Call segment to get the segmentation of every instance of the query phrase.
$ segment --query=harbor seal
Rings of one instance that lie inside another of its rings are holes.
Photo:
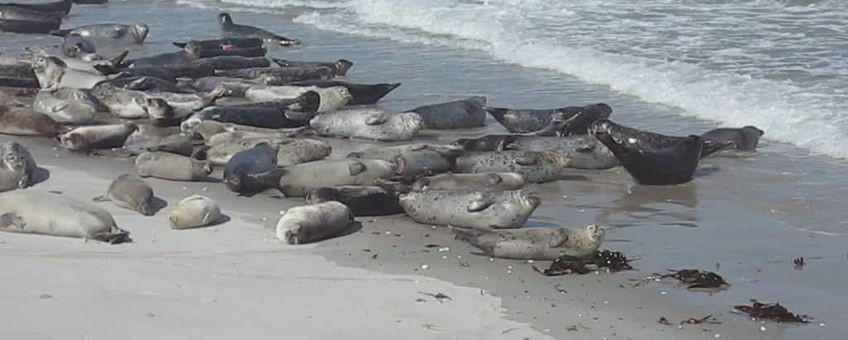
[[[13,3],[3,3],[2,6],[16,7],[39,12],[53,13],[57,12],[66,15],[69,13],[72,6],[72,0],[61,0],[61,1],[38,3],[33,4]]]
[[[374,148],[348,154],[347,158],[359,158],[380,159],[391,162],[395,162],[397,165],[396,174],[402,178],[413,179],[426,175],[431,175],[441,173],[448,172],[453,168],[456,158],[462,154],[462,150],[439,145],[419,144],[392,147]]]
[[[92,41],[84,37],[77,34],[70,34],[66,36],[65,35],[61,48],[64,55],[72,58],[76,58],[91,54],[96,53],[96,47]]]
[[[573,106],[551,109],[513,109],[497,107],[487,107],[486,110],[492,116],[511,133],[529,133],[539,131],[549,126],[553,118],[559,116],[564,122],[582,113],[582,115],[570,121],[570,132],[576,134],[587,134],[586,130],[591,123],[599,120],[608,119],[612,112],[612,108],[609,105],[602,103],[588,105],[581,107],[577,106]],[[559,128],[566,128],[564,125]]]
[[[267,42],[272,42],[284,46],[300,45],[300,40],[287,38],[257,27],[247,25],[235,24],[229,13],[220,13],[218,17],[223,34],[225,38],[229,38],[250,37],[263,39]]]
[[[340,59],[335,62],[325,62],[303,61],[296,61],[273,58],[271,58],[275,63],[281,67],[311,68],[329,68],[333,70],[335,75],[339,77],[343,77],[347,75],[348,70],[353,66],[353,62],[346,59]]]
[[[172,44],[182,49],[191,41],[201,47],[199,58],[208,58],[220,56],[238,56],[251,58],[258,57],[264,57],[268,51],[264,46],[264,40],[257,38],[226,38],[222,39],[202,40],[193,40],[188,42],[173,42]]]
[[[561,179],[563,171],[568,166],[569,158],[559,152],[548,151],[542,152],[507,150],[496,152],[469,152],[457,158],[453,171],[457,173],[511,172],[521,174],[527,183],[544,183]]]
[[[118,227],[113,217],[105,210],[87,203],[54,194],[37,192],[28,190],[7,192],[0,195],[0,231],[19,233],[25,233],[91,239],[116,244],[130,241],[129,232]]]
[[[267,176],[262,175],[268,172],[277,169],[277,150],[268,143],[263,142],[256,145],[249,149],[237,153],[229,160],[224,168],[223,176],[223,180],[225,184],[230,190],[246,196],[249,196],[268,189],[277,186],[279,177],[266,181]]]
[[[518,190],[524,187],[525,183],[524,177],[517,173],[505,172],[500,173],[484,173],[462,174],[441,174],[430,177],[424,177],[417,180],[412,184],[411,189],[416,191],[427,190],[457,190],[470,189],[511,190]]]
[[[424,224],[485,229],[518,228],[523,227],[529,217],[542,202],[538,197],[519,191],[472,190],[435,190],[413,191],[400,195],[399,201],[405,212],[414,220],[419,223]]]
[[[459,129],[466,128],[481,127],[485,125],[486,110],[484,111],[486,104],[486,97],[478,96],[462,100],[448,102],[423,106],[415,108],[408,111],[417,113],[422,117],[424,127],[428,129]]]
[[[564,256],[576,259],[584,259],[594,255],[602,243],[605,233],[604,229],[596,225],[590,225],[582,229],[556,228],[526,228],[514,230],[487,230],[460,228],[451,228],[457,238],[467,242],[482,251],[489,257],[524,260],[555,260]]]
[[[26,148],[22,145],[16,142],[6,142],[0,145],[0,192],[3,192],[12,190],[25,188],[34,184],[34,176],[38,168],[34,159]]]
[[[563,137],[547,137],[520,135],[487,135],[479,138],[467,139],[459,139],[451,143],[468,151],[494,151],[513,150],[534,151],[539,152],[550,151],[559,153],[570,159],[567,168],[584,169],[609,169],[620,165],[619,161],[610,150],[593,136],[576,134]]]
[[[380,160],[356,159],[341,159],[339,160],[324,160],[300,164],[283,168],[281,177],[279,179],[279,188],[287,197],[305,197],[309,191],[323,187],[329,187],[351,185],[373,185],[378,180],[389,180],[395,172],[396,164]]]
[[[206,180],[213,170],[208,163],[199,161],[185,156],[164,152],[145,152],[136,157],[135,164],[138,174],[142,177],[152,177],[169,180],[180,181],[199,181]]]
[[[55,120],[48,116],[26,107],[6,106],[0,104],[0,134],[27,136],[37,136],[54,137],[59,134],[61,128]]]
[[[354,216],[344,204],[334,201],[290,208],[280,217],[276,226],[276,237],[280,240],[292,245],[312,243],[343,235],[355,227]]]
[[[48,116],[57,122],[79,125],[87,125],[93,123],[101,112],[104,113],[109,110],[88,92],[84,90],[73,88],[61,88],[54,90],[49,90],[43,89],[38,91],[33,102],[32,106],[34,110]]]
[[[295,99],[256,103],[208,107],[188,118],[183,124],[197,124],[203,120],[213,120],[224,123],[229,123],[274,129],[298,127],[303,126],[303,122],[288,119],[284,114],[288,111],[316,112],[320,104],[320,97],[315,91],[308,91]]]
[[[315,113],[332,112],[346,105],[353,99],[346,87],[341,86],[322,88],[315,86],[275,86],[257,85],[247,89],[244,96],[249,100],[255,102],[262,102],[280,100],[289,100],[294,99],[308,91],[313,91],[319,94],[320,99],[318,108]],[[301,115],[295,116],[287,113],[287,118],[295,120],[307,121],[313,117],[314,113],[307,115]],[[303,113],[300,110],[293,113]]]
[[[34,88],[39,88],[40,85],[30,63],[23,61],[19,61],[14,59],[0,58],[0,86],[9,87]]]
[[[379,100],[387,95],[402,84],[400,83],[357,84],[334,80],[310,80],[308,81],[301,81],[292,83],[286,85],[301,86],[315,86],[324,88],[328,87],[341,86],[345,87],[353,97],[349,104],[352,105],[367,105],[374,104]]]
[[[222,219],[223,215],[217,202],[207,197],[199,195],[192,195],[180,201],[175,208],[170,211],[168,219],[172,229],[185,229],[202,227],[210,225]]]
[[[92,126],[83,126],[75,128],[59,136],[60,144],[68,150],[75,151],[89,152],[96,149],[110,149],[122,147],[124,143],[130,134],[137,130],[137,125],[133,123],[128,122],[121,124],[102,125]]]
[[[93,88],[97,84],[108,79],[105,76],[92,72],[74,69],[69,67],[65,62],[58,58],[53,56],[36,56],[32,63],[32,69],[42,89],[55,90],[64,87],[87,89]]]
[[[153,189],[149,184],[136,175],[124,173],[117,177],[110,185],[105,195],[92,198],[96,202],[112,201],[118,206],[127,209],[136,211],[146,216],[150,216],[154,215],[156,211],[153,204],[154,196]]]
[[[382,216],[403,213],[403,210],[399,204],[396,193],[377,186],[338,186],[334,187],[323,187],[311,191],[306,195],[305,199],[308,204],[315,204],[332,201],[336,201],[341,203],[348,207],[354,216]]]
[[[757,147],[760,138],[765,132],[753,126],[746,126],[741,128],[719,128],[708,131],[700,135],[700,136],[705,142],[710,141],[724,144],[733,143],[729,145],[740,151],[755,151]],[[708,156],[711,152],[706,154],[706,145],[703,156]],[[720,150],[714,150],[713,152],[715,152]]]
[[[412,140],[423,127],[423,121],[420,115],[412,112],[400,113],[391,113],[376,109],[349,109],[319,114],[309,121],[309,126],[320,135],[325,136],[356,138],[384,141],[405,141]]]
[[[144,42],[148,35],[150,30],[146,24],[131,24],[104,23],[100,24],[96,24],[80,26],[72,28],[52,31],[51,34],[57,36],[66,37],[73,34],[92,39],[106,39],[111,41],[132,42],[130,43],[140,44]]]
[[[701,137],[694,135],[686,137],[676,137],[647,132],[619,125],[607,120],[594,123],[590,128],[592,134],[612,151],[636,182],[645,185],[671,185],[680,184],[690,181],[697,167],[702,154],[703,144]]]

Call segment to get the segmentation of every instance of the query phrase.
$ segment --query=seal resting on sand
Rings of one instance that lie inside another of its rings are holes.
[[[422,224],[454,226],[483,229],[519,228],[524,226],[525,222],[540,204],[541,200],[520,190],[512,191],[478,190],[436,190],[414,191],[400,195],[399,200],[406,213],[415,221]]]
[[[315,242],[339,236],[352,229],[354,220],[354,216],[344,204],[334,201],[317,204],[290,208],[280,218],[276,226],[276,237],[289,244],[303,244]]]
[[[173,210],[169,214],[168,218],[172,229],[186,229],[207,226],[221,219],[222,216],[219,204],[215,201],[207,197],[198,195],[194,195],[181,200]]]
[[[511,230],[486,230],[463,228],[451,228],[457,238],[467,242],[492,257],[525,260],[555,260],[564,256],[579,259],[587,258],[593,255],[601,245],[606,231],[596,225],[590,225],[582,229],[556,228],[527,228]]]
[[[156,212],[153,206],[154,193],[152,187],[142,179],[135,175],[131,174],[122,174],[111,183],[105,195],[93,198],[95,202],[113,201],[117,206],[136,211],[146,216],[152,216]]]

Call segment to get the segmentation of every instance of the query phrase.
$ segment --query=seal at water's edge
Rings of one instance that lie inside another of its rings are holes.
[[[342,235],[353,227],[354,216],[344,204],[333,201],[313,205],[301,206],[288,209],[281,217],[276,226],[276,237],[289,244],[305,244],[319,241]]]
[[[612,151],[625,168],[638,183],[645,185],[672,185],[685,183],[691,180],[700,160],[703,147],[703,141],[699,136],[693,135],[686,137],[676,137],[647,132],[619,125],[607,120],[594,123],[590,128],[591,133]]]
[[[606,233],[602,228],[596,225],[590,225],[582,229],[556,228],[527,228],[511,230],[485,230],[465,228],[451,228],[457,238],[467,242],[491,257],[524,260],[555,260],[564,256],[577,259],[582,259],[592,256],[600,246]]]
[[[499,173],[446,174],[441,174],[430,177],[424,177],[417,180],[412,184],[412,190],[451,190],[474,189],[507,190],[517,190],[523,188],[525,184],[524,177],[517,173],[503,172]]]
[[[26,190],[18,190],[0,194],[0,231],[19,233],[25,233],[91,239],[116,244],[130,241],[128,232],[118,227],[113,217],[105,210],[95,206],[63,196]]]
[[[726,147],[735,147],[736,150],[745,151],[755,151],[757,147],[760,138],[765,132],[753,126],[746,126],[741,128],[720,128],[707,131],[699,136],[706,142],[712,142],[723,143]],[[705,145],[705,149],[702,155],[704,157],[721,149],[708,151]]]
[[[413,191],[399,195],[399,201],[405,212],[415,221],[422,224],[450,226],[484,229],[521,228],[542,201],[537,197],[526,193],[520,190],[512,191],[482,190],[470,189],[472,190],[435,190]]]
[[[135,164],[138,174],[142,177],[153,177],[163,179],[178,181],[199,181],[206,180],[208,176],[212,171],[211,167],[208,163],[199,161],[189,157],[165,152],[145,152],[136,157]]]
[[[297,39],[292,39],[281,36],[263,29],[247,25],[235,24],[229,13],[220,13],[218,17],[224,37],[231,37],[235,38],[242,37],[249,37],[260,38],[266,41],[274,42],[282,46],[286,46],[299,45],[301,42]]]
[[[170,211],[168,219],[172,229],[185,229],[203,227],[214,223],[222,218],[220,207],[217,202],[207,197],[199,195],[192,195],[180,201],[174,209]]]
[[[466,128],[481,127],[485,125],[486,110],[484,111],[486,104],[486,97],[478,96],[461,100],[435,104],[418,107],[408,111],[418,113],[423,119],[424,127],[428,129],[459,129]]]
[[[338,186],[334,187],[324,187],[313,190],[308,193],[305,198],[306,202],[310,204],[314,204],[332,201],[336,201],[342,203],[348,207],[355,216],[379,216],[403,213],[402,207],[400,207],[396,193],[390,191],[378,186]]]
[[[135,175],[125,173],[117,177],[110,185],[105,195],[93,198],[95,202],[113,201],[117,206],[136,211],[146,216],[152,216],[156,213],[153,203],[154,195],[152,187],[142,179]]]
[[[573,106],[551,109],[514,109],[495,107],[487,107],[486,111],[491,115],[510,132],[515,133],[529,133],[539,131],[547,127],[556,116],[562,120],[562,124],[566,125],[570,124],[571,133],[585,134],[588,125],[595,121],[609,118],[612,112],[612,108],[608,105],[603,103],[597,103],[584,106]],[[566,126],[560,126],[559,128],[566,128]],[[580,117],[575,118],[579,113]]]

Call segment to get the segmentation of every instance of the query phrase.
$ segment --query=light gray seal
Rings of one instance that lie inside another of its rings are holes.
[[[319,134],[325,136],[356,138],[384,141],[405,141],[412,140],[423,127],[423,121],[420,115],[411,112],[403,113],[391,113],[376,109],[349,109],[319,114],[309,121],[309,126]]]
[[[481,127],[485,125],[486,111],[485,112],[486,101],[486,97],[477,96],[461,100],[429,105],[418,107],[408,111],[417,113],[422,117],[425,129],[459,129],[466,128]]]
[[[760,138],[765,132],[753,126],[746,126],[741,128],[719,128],[708,131],[700,135],[704,142],[723,145],[725,147],[708,150],[706,144],[701,156],[704,157],[727,147],[733,147],[737,150],[742,151],[755,151],[757,147]]]
[[[306,196],[305,199],[308,204],[314,204],[332,201],[336,201],[342,203],[349,208],[352,213],[356,216],[382,216],[403,213],[403,210],[399,204],[397,194],[393,191],[377,186],[337,186],[319,188],[309,192]]]
[[[459,139],[451,143],[468,151],[494,151],[513,150],[534,151],[538,152],[549,151],[560,153],[569,158],[567,167],[578,169],[608,169],[621,165],[614,154],[604,145],[593,136],[587,135],[570,135],[563,137],[547,137],[520,135],[487,135],[479,138],[467,139]]]
[[[206,180],[212,171],[211,167],[208,163],[199,161],[189,157],[165,152],[146,152],[139,155],[135,160],[135,164],[138,174],[142,177],[152,177],[169,180],[180,181],[201,181]]]
[[[553,119],[557,117],[562,120],[563,125],[558,128],[563,135],[572,134],[586,134],[588,126],[596,121],[608,119],[612,112],[612,108],[608,104],[599,103],[582,106],[571,106],[553,109],[512,109],[496,107],[486,107],[487,112],[491,115],[511,133],[529,133],[543,130],[551,124]]]
[[[415,221],[422,224],[462,227],[484,229],[521,228],[540,204],[541,200],[520,190],[514,191],[480,190],[435,190],[413,191],[399,195],[399,201],[405,212]]]
[[[0,194],[0,231],[91,239],[116,244],[130,241],[129,232],[118,227],[113,217],[104,209],[76,200],[54,194],[37,192],[29,190],[18,190]]]
[[[62,87],[66,87],[86,89],[91,89],[98,83],[107,80],[106,76],[92,72],[74,69],[70,68],[66,63],[57,57],[49,56],[36,56],[32,63],[32,69],[42,89],[56,90]]]
[[[387,180],[392,177],[395,172],[396,164],[380,160],[356,159],[342,159],[340,160],[324,160],[299,164],[281,169],[282,174],[279,180],[279,188],[287,197],[304,197],[312,190],[324,187],[329,187],[349,185],[372,185],[378,180]]]
[[[105,195],[92,198],[96,202],[113,201],[117,206],[138,212],[146,216],[150,216],[154,215],[156,211],[153,204],[154,196],[153,189],[149,184],[139,177],[135,175],[126,173],[117,177],[110,185]]]
[[[219,221],[223,217],[221,211],[219,204],[215,201],[207,197],[199,195],[192,195],[180,201],[175,208],[170,211],[168,218],[170,225],[172,229],[185,229],[202,227],[210,225]]]
[[[280,217],[276,226],[276,238],[291,245],[312,243],[343,235],[356,227],[354,216],[344,204],[334,201],[290,208]]]
[[[561,153],[549,151],[542,152],[509,150],[497,152],[470,152],[457,158],[453,172],[458,173],[512,172],[521,174],[527,183],[543,183],[557,180],[563,178],[563,170],[568,167],[569,159]]]
[[[244,96],[249,100],[255,102],[260,102],[280,100],[288,100],[295,99],[299,96],[308,91],[313,91],[319,94],[320,100],[319,106],[315,113],[321,113],[334,111],[348,104],[353,99],[346,87],[339,86],[324,88],[313,86],[275,86],[257,85],[247,89]],[[296,116],[287,113],[287,118],[295,120],[309,121],[315,114]],[[300,110],[295,113],[302,113]]]
[[[346,59],[340,59],[335,62],[325,62],[303,61],[296,61],[273,58],[271,58],[275,63],[281,67],[311,68],[329,68],[333,70],[336,76],[343,77],[347,75],[348,70],[352,67],[354,63]]]
[[[18,189],[22,189],[34,184],[34,178],[37,167],[35,160],[24,146],[16,142],[6,142],[0,145],[0,192],[3,192]]]
[[[300,45],[300,40],[287,38],[257,27],[247,25],[235,24],[228,13],[220,13],[218,16],[224,38],[231,38],[250,37],[263,39],[267,42],[272,42],[284,46]]]
[[[73,88],[61,88],[54,90],[49,90],[41,89],[36,95],[33,104],[33,110],[47,115],[57,122],[79,125],[87,125],[93,123],[98,117],[100,113],[104,113],[109,110],[88,92],[84,90]]]
[[[135,24],[131,25],[111,23],[96,24],[80,26],[74,28],[57,30],[50,33],[53,35],[64,37],[73,34],[92,39],[106,39],[114,41],[130,42],[140,44],[144,42],[149,33],[149,27],[145,24]]]
[[[368,149],[348,154],[347,158],[357,158],[380,159],[391,162],[397,163],[396,175],[404,178],[413,179],[426,175],[432,175],[440,173],[448,172],[453,168],[456,158],[464,152],[461,149],[438,145],[420,144],[413,144],[399,146]]]
[[[461,174],[441,174],[430,177],[424,177],[417,180],[411,186],[411,190],[456,190],[471,189],[510,190],[518,190],[524,187],[525,183],[524,177],[517,173],[505,172],[499,173],[483,173]]]
[[[83,126],[75,128],[59,136],[61,145],[67,149],[73,151],[79,151],[88,152],[97,149],[110,149],[122,147],[129,135],[138,129],[136,124],[127,122],[122,124],[101,125],[93,126]]]
[[[524,260],[554,260],[564,257],[579,259],[584,259],[593,256],[602,243],[605,234],[604,229],[596,225],[590,225],[582,229],[556,228],[526,228],[514,230],[487,230],[460,228],[451,228],[455,235],[460,239],[483,251],[488,257]]]
[[[55,137],[63,128],[54,120],[50,116],[37,112],[31,108],[13,105],[7,106],[0,103],[0,134],[27,136],[34,136]]]

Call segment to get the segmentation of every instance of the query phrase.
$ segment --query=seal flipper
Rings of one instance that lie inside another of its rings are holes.
[[[244,196],[250,196],[253,194],[272,188],[278,188],[281,177],[286,173],[286,170],[282,168],[278,168],[265,172],[248,174],[244,175],[243,180]]]
[[[92,198],[92,201],[97,202],[104,202],[111,201],[111,199],[107,196],[109,195],[100,195],[102,196],[97,196]]]
[[[489,182],[489,185],[496,185],[501,183],[502,181],[503,183],[503,178],[498,174],[489,174],[486,176]]]
[[[386,122],[386,118],[385,115],[381,114],[375,114],[370,116],[366,119],[365,124],[371,126],[380,125]]]
[[[490,242],[487,244],[480,241],[480,238],[485,236],[491,233],[491,231],[471,228],[464,228],[451,226],[447,226],[454,234],[456,238],[466,242],[479,249],[485,254],[491,256],[494,252],[494,245]]]
[[[731,148],[736,146],[736,143],[732,141],[719,141],[708,139],[703,139],[703,146],[702,151],[700,157],[703,158],[708,156],[716,152],[726,149]]]
[[[110,231],[97,233],[92,235],[92,239],[113,244],[127,243],[132,241],[129,235],[129,231],[124,230],[116,226],[113,226]]]
[[[7,228],[13,226],[18,227],[16,228],[23,229],[26,225],[26,221],[14,212],[4,213],[4,214],[0,215],[0,228]]]
[[[340,59],[335,63],[336,69],[336,75],[339,76],[346,76],[346,75],[348,71],[354,64],[353,62],[346,59]]]
[[[495,202],[490,199],[486,199],[482,197],[476,197],[471,200],[468,204],[466,208],[467,212],[471,213],[475,212],[479,212],[484,210],[491,206]]]
[[[557,232],[555,236],[554,236],[548,240],[547,246],[551,248],[558,248],[563,246],[569,239],[569,232],[566,232],[562,230],[561,230]]]

